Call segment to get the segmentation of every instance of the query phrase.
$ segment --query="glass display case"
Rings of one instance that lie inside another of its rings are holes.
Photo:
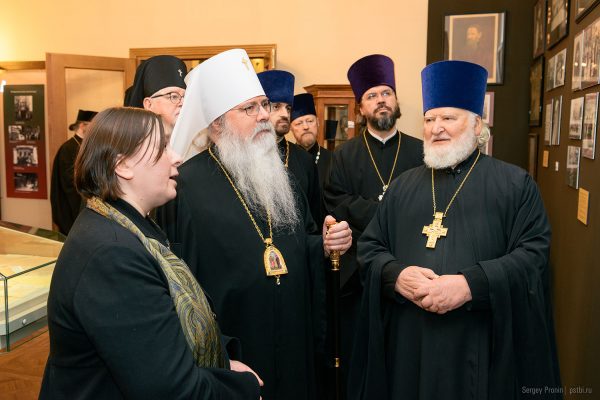
[[[46,325],[46,307],[51,278],[55,263],[62,246],[65,237],[55,232],[0,221],[0,352],[8,352],[15,342],[25,338]]]
[[[350,85],[321,84],[304,87],[307,92],[313,95],[317,117],[319,124],[317,140],[320,145],[332,150],[338,145],[353,137],[355,133],[355,122],[356,118],[355,107],[355,98]],[[325,120],[338,121],[335,140],[329,140],[325,144]]]

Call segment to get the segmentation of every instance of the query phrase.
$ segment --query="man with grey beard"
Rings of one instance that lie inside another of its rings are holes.
[[[172,244],[174,252],[182,257],[210,296],[223,333],[239,338],[242,348],[241,361],[252,368],[264,382],[261,394],[263,399],[302,400],[316,399],[315,354],[322,352],[325,326],[324,291],[324,274],[326,257],[334,250],[345,252],[351,245],[351,232],[346,222],[340,222],[329,229],[323,224],[322,230],[314,224],[305,198],[291,182],[290,178],[280,158],[273,128],[269,121],[270,106],[245,50],[235,49],[214,56],[193,69],[186,78],[187,87],[186,100],[173,134],[176,146],[183,154],[192,141],[207,148],[188,160],[179,169],[177,198],[159,211],[158,216]],[[333,222],[333,217],[327,217],[325,222]]]
[[[335,149],[330,169],[329,179],[325,181],[324,194],[326,208],[335,218],[348,221],[353,232],[355,244],[373,216],[391,181],[404,171],[422,164],[422,141],[400,132],[396,127],[396,121],[401,116],[397,99],[393,61],[387,56],[377,54],[364,57],[355,62],[348,70],[348,78],[353,89],[361,118],[361,122],[357,130],[357,136]],[[352,345],[362,290],[356,257],[356,244],[341,259],[340,283],[342,296],[340,300],[341,316],[341,370],[345,376],[351,354]]]
[[[365,298],[362,305],[354,357],[351,367],[349,391],[352,399],[513,399],[528,398],[532,388],[549,388],[541,398],[561,398],[562,389],[558,373],[551,312],[547,290],[550,226],[535,182],[524,170],[482,154],[477,147],[484,144],[482,116],[487,77],[486,69],[476,64],[460,61],[446,61],[428,65],[422,72],[424,118],[424,165],[403,173],[393,184],[358,243],[358,258],[365,273]]]
[[[268,70],[257,74],[262,87],[271,104],[270,121],[273,125],[281,159],[287,169],[297,181],[302,191],[306,195],[311,213],[316,223],[320,225],[325,217],[322,204],[322,195],[319,180],[318,171],[309,154],[297,145],[288,141],[285,136],[290,131],[290,115],[294,100],[294,75],[289,72],[280,70]]]

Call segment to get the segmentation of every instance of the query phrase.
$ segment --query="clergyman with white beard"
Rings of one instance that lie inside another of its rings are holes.
[[[524,170],[480,153],[478,148],[483,128],[481,117],[488,73],[479,65],[461,61],[444,61],[428,65],[422,72],[424,119],[424,165],[403,173],[392,185],[358,243],[358,258],[366,278],[359,329],[350,374],[350,399],[500,399],[518,399],[521,387],[560,387],[548,293],[548,260],[550,240],[550,227],[536,183]]]
[[[340,222],[329,229],[317,227],[310,216],[305,198],[290,181],[287,171],[279,156],[274,129],[269,122],[270,103],[265,95],[246,52],[238,48],[218,54],[192,70],[186,78],[187,87],[186,98],[174,134],[174,140],[204,145],[206,149],[185,162],[179,170],[177,198],[158,211],[159,221],[169,237],[174,252],[183,258],[211,298],[223,333],[239,339],[242,349],[240,360],[254,370],[264,382],[261,395],[264,400],[279,399],[316,399],[315,354],[323,345],[325,323],[324,294],[325,257],[333,250],[346,251],[351,245],[351,232],[346,222]],[[194,135],[203,130],[199,137]]]

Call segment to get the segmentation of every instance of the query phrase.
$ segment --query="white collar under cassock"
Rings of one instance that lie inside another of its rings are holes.
[[[395,132],[386,138],[384,139],[381,138],[377,135],[373,133],[367,128],[367,130],[372,137],[384,144],[388,141],[392,139],[398,132],[397,128],[395,131]]]

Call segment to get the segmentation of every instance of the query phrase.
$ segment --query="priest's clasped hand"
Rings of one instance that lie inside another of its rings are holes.
[[[425,310],[439,314],[443,314],[458,308],[471,299],[471,292],[467,282],[463,275],[446,275],[440,276],[436,274],[430,269],[414,266],[409,266],[402,271],[399,276],[396,283],[396,291],[406,298]]]
[[[331,251],[339,251],[340,255],[345,253],[350,247],[352,243],[352,232],[347,222],[343,221],[337,223],[332,216],[328,215],[323,224],[323,244],[326,257],[329,257]],[[328,230],[328,223],[330,224],[334,223],[336,224],[330,226]]]

